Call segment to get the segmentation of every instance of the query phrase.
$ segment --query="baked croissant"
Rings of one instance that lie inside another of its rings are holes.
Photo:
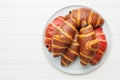
[[[64,21],[65,21],[65,17],[61,16],[57,16],[59,17],[56,17],[53,21],[48,24],[45,32],[45,41],[44,41],[46,46],[51,53],[52,49],[52,44],[51,46],[52,42],[52,38],[54,34],[54,32],[56,28],[57,27],[61,26]]]
[[[79,54],[80,56],[80,61],[82,65],[86,66],[88,64],[95,54],[95,53],[97,50],[99,46],[98,42],[100,41],[96,38],[95,32],[92,25],[91,24],[87,24],[86,21],[82,21],[81,26],[82,24],[82,28],[80,29],[79,36],[80,50]]]
[[[56,57],[60,56],[62,53],[65,53],[66,49],[70,46],[75,36],[75,35],[78,31],[77,30],[77,26],[78,28],[76,20],[73,19],[75,18],[71,18],[65,21],[64,22],[61,26],[56,29],[55,34],[55,36],[54,34],[52,41],[53,39],[52,45],[53,49],[52,47],[53,56]]]
[[[102,30],[102,28],[96,28],[95,31],[96,35],[99,40],[99,45],[100,45],[98,50],[97,51],[95,55],[90,62],[93,66],[94,65],[98,63],[101,59],[104,54],[105,51],[107,46],[107,43],[105,35]]]
[[[74,9],[71,11],[70,12],[67,16],[66,14],[66,17],[67,19],[72,17],[73,18],[77,21],[78,25],[81,26],[81,22],[84,20],[89,24],[90,24],[95,28],[103,25],[104,21],[104,19],[96,12],[88,8],[77,8],[79,9]]]
[[[66,51],[61,55],[61,65],[63,66],[67,66],[75,60],[79,55],[78,56],[79,52],[79,41],[78,43],[79,39],[78,35],[80,34],[76,33],[74,38],[70,46],[71,47],[68,47]]]

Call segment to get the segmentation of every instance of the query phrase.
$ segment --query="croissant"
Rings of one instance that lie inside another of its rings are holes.
[[[104,21],[104,19],[96,12],[88,8],[80,8],[76,9],[73,9],[72,12],[71,10],[69,14],[65,16],[66,18],[67,19],[72,17],[73,18],[77,21],[78,25],[81,26],[82,19],[83,20],[84,20],[89,24],[90,24],[95,28],[103,25]]]
[[[98,63],[101,59],[104,54],[105,51],[107,46],[107,43],[105,35],[102,30],[102,28],[96,28],[95,31],[96,35],[99,40],[99,45],[100,45],[98,50],[97,51],[95,55],[90,62],[93,66],[94,65]]]
[[[81,23],[82,27],[80,30],[79,35],[80,33],[79,37],[80,49],[79,56],[80,54],[80,63],[84,66],[86,66],[88,64],[95,54],[95,53],[97,50],[99,46],[98,42],[100,41],[96,38],[95,32],[92,25],[91,24],[87,24],[86,21],[84,21]]]
[[[66,50],[70,45],[73,40],[76,33],[78,32],[76,28],[77,28],[77,24],[75,20],[73,19],[75,18],[71,18],[65,21],[64,22],[61,26],[56,29],[55,34],[55,36],[54,34],[52,41],[53,39],[52,45],[53,49],[52,47],[53,56],[56,57],[60,56],[60,55],[66,51]]]
[[[79,40],[78,33],[76,33],[74,38],[70,46],[70,47],[67,48],[66,52],[64,52],[61,56],[61,65],[63,66],[67,66],[75,60],[79,55],[78,56],[79,50],[79,45],[78,40],[79,42],[78,38]]]
[[[45,41],[44,42],[46,46],[51,53],[52,49],[52,44],[51,46],[52,42],[52,38],[54,34],[54,32],[56,28],[57,27],[58,27],[65,21],[65,17],[61,16],[57,16],[59,17],[56,17],[53,21],[48,24],[45,32]]]

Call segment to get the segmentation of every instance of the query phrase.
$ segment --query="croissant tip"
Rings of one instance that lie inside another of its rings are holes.
[[[90,62],[91,65],[96,65],[98,63]]]
[[[61,66],[68,66],[68,64],[62,60],[61,61]]]
[[[88,65],[80,61],[80,63],[82,66],[86,66]]]
[[[61,60],[61,66],[67,66],[63,64]]]
[[[94,59],[93,58],[90,62],[91,65],[96,65],[98,61]]]

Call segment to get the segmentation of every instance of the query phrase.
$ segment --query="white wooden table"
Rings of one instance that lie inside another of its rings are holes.
[[[0,80],[41,80],[62,80],[60,79],[67,80],[116,80],[120,80],[120,41],[119,43],[120,37],[120,0],[0,0]],[[85,75],[72,75],[66,74],[57,70],[52,66],[50,64],[46,59],[44,55],[44,53],[42,49],[42,43],[43,27],[44,29],[46,23],[52,14],[53,14],[58,10],[64,7],[71,5],[82,5],[89,6],[97,11],[104,16],[110,27],[112,36],[112,50],[110,55],[106,62],[99,68],[93,72],[90,73]]]

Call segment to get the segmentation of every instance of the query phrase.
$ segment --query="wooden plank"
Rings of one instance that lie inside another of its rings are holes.
[[[45,22],[41,21],[43,22],[0,22],[0,26],[3,26],[1,27],[0,28],[0,36],[38,36],[42,35],[43,31],[43,29],[45,26]]]
[[[31,79],[119,79],[120,77],[120,68],[119,70],[120,65],[115,65],[107,66],[103,65],[98,69],[96,71],[89,73],[91,74],[81,75],[82,76],[78,75],[72,75],[72,76],[68,74],[66,74],[55,69],[53,66],[49,65],[30,65],[32,66],[28,65],[29,66],[25,65],[24,66],[22,65],[23,66],[19,65],[8,65],[10,66],[1,65],[0,68],[0,78],[11,79],[28,79],[26,78]]]
[[[95,1],[91,0],[87,1],[89,0],[75,0],[77,1],[71,0],[68,1],[64,0],[58,0],[60,1],[53,0],[47,1],[49,0],[1,0],[0,2],[0,6],[11,6],[9,7],[14,6],[38,6],[36,7],[41,6],[45,7],[48,6],[54,6],[52,7],[56,6],[54,7],[59,6],[64,6],[76,4],[77,5],[86,5],[97,6],[101,7],[102,6],[120,6],[119,4],[120,4],[119,0],[113,0],[115,1],[107,0],[93,0]]]
[[[44,7],[44,10],[43,7],[0,7],[0,12],[1,10],[0,17],[0,22],[14,21],[14,22],[18,21],[22,22],[20,21],[34,21],[32,22],[36,21],[40,21],[38,22],[42,21],[46,21],[45,22],[57,11],[63,7]],[[98,11],[101,15],[103,15],[106,20],[109,21],[119,21],[120,19],[120,15],[119,17],[120,12],[118,12],[119,8],[120,7],[94,7],[94,9]]]
[[[0,65],[44,65],[48,64],[47,58],[46,60],[44,53],[45,54],[43,51],[39,50],[0,50]]]
[[[0,44],[0,50],[32,50],[30,49],[34,50],[38,50],[42,49],[42,37],[38,36],[1,36],[0,38],[0,42],[1,46]]]

